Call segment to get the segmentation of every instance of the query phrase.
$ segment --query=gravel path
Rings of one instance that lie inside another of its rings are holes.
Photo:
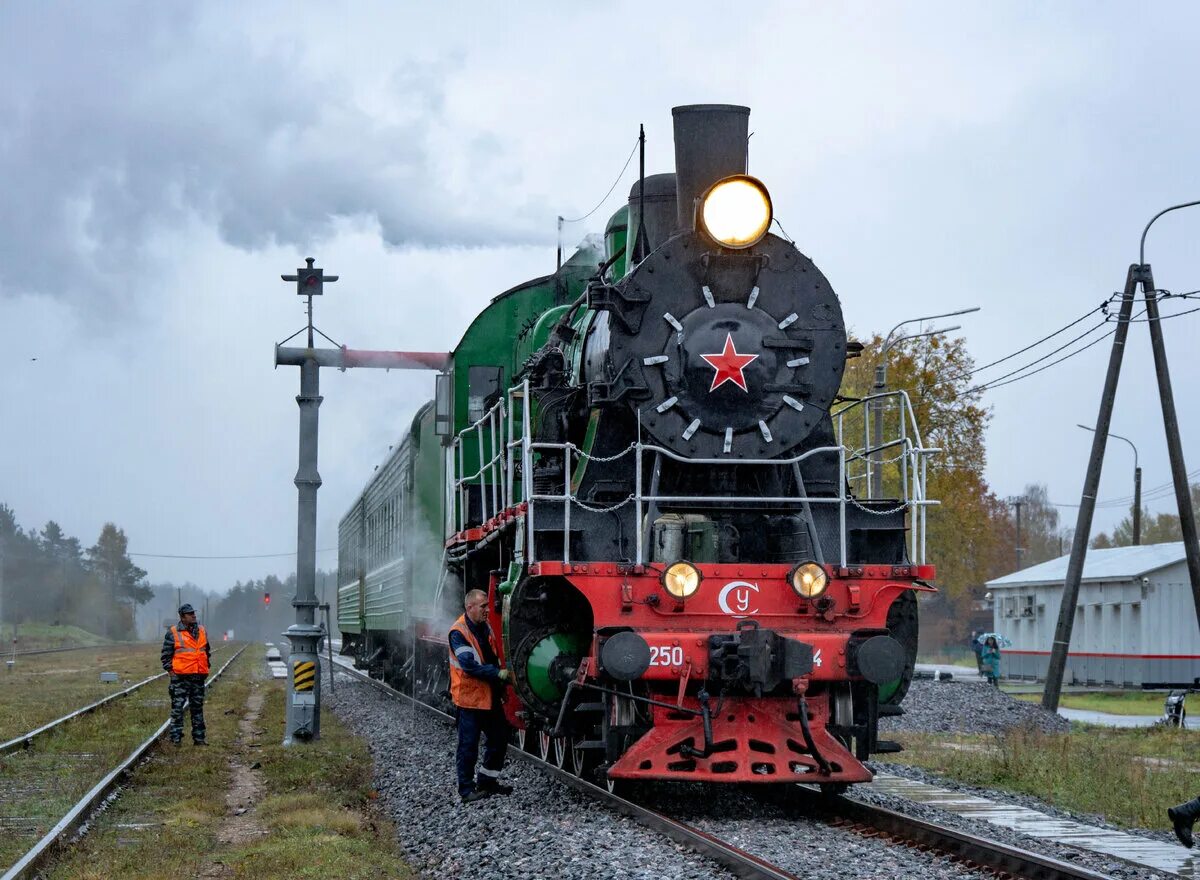
[[[986,683],[956,682],[942,682],[918,679],[913,681],[910,690],[903,703],[905,715],[880,719],[880,736],[895,732],[936,733],[998,734],[1015,727],[1030,726],[1045,732],[1067,732],[1071,724],[1066,719],[1043,709],[1038,704],[1017,700]]]
[[[396,822],[401,842],[413,867],[429,877],[487,878],[644,878],[658,880],[731,877],[724,869],[626,818],[617,815],[521,761],[510,758],[504,777],[517,788],[513,795],[463,806],[458,800],[453,779],[454,732],[438,720],[400,704],[367,685],[339,675],[336,694],[323,690],[323,700],[352,730],[370,740],[380,801]],[[950,861],[829,827],[726,787],[664,787],[651,794],[648,804],[812,880],[841,880],[909,876],[942,880],[983,877]]]

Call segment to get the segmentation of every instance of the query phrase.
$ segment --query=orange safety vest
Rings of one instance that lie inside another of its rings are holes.
[[[175,674],[188,675],[209,674],[209,661],[206,649],[208,644],[206,632],[204,626],[199,626],[197,637],[193,638],[191,634],[186,628],[181,630],[178,626],[172,626],[171,631],[174,641],[174,651],[171,671]]]
[[[491,683],[466,673],[451,648],[449,652],[450,674],[450,691],[452,701],[457,707],[488,710],[493,707],[493,693]],[[482,648],[467,624],[465,614],[459,617],[451,628],[451,632],[456,631],[463,635],[470,647],[461,647],[460,651],[472,650],[478,663],[483,663]],[[493,636],[489,628],[489,643],[497,657],[499,656]]]

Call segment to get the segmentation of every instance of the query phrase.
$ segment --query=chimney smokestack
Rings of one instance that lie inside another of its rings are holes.
[[[707,104],[673,107],[677,193],[678,227],[681,231],[693,228],[695,202],[711,185],[722,178],[747,172],[748,144],[748,120],[750,108],[736,105]]]

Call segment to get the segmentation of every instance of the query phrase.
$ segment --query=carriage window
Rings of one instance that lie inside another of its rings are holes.
[[[473,423],[482,418],[487,409],[497,398],[500,392],[502,368],[497,366],[477,366],[468,367],[468,420]]]

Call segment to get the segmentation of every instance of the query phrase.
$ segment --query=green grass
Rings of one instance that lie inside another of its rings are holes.
[[[1073,693],[1061,695],[1060,706],[1073,709],[1100,712],[1119,715],[1150,716],[1163,714],[1165,694],[1140,691],[1099,691],[1097,692]],[[1030,702],[1041,702],[1042,696],[1040,691],[1024,693],[1013,693],[1014,698]]]
[[[50,878],[98,880],[113,878],[159,878],[174,873],[163,865],[188,865],[187,875],[197,876],[197,867],[216,843],[216,832],[226,812],[225,795],[230,775],[229,746],[238,733],[237,723],[250,690],[254,648],[253,644],[210,691],[205,706],[207,737],[212,745],[202,750],[186,743],[189,722],[185,721],[185,744],[177,748],[163,743],[152,752],[149,760],[140,766],[119,799],[97,819],[90,833],[53,863],[43,876]]]
[[[104,646],[89,650],[19,657],[12,671],[0,671],[0,742],[10,739],[161,672],[158,645]],[[101,683],[98,676],[101,671],[118,672],[118,683]],[[145,689],[162,698],[166,692],[166,685],[152,683]],[[144,693],[140,691],[130,696],[137,700]]]
[[[395,877],[406,878],[414,876],[399,858],[393,826],[373,809],[372,764],[367,746],[341,726],[331,711],[322,713],[322,739],[304,746],[282,747],[285,692],[280,682],[269,692],[261,725],[266,730],[261,749],[256,752],[261,763],[267,794],[258,814],[271,833],[260,840],[229,853],[226,863],[234,867],[234,877],[359,878]]]
[[[1167,828],[1166,808],[1194,797],[1200,776],[1193,772],[1200,749],[1200,732],[1164,728],[1116,729],[1083,726],[1066,734],[1044,734],[1017,729],[999,737],[974,736],[953,737],[909,734],[898,736],[906,750],[895,757],[898,762],[912,764],[970,784],[1029,794],[1064,809],[1102,815],[1116,824],[1145,828]]]
[[[239,660],[237,678],[227,689],[224,680],[214,692],[213,710],[206,710],[210,748],[164,748],[134,776],[134,784],[103,814],[92,831],[51,869],[47,877],[74,880],[99,880],[117,877],[133,880],[156,880],[171,871],[163,865],[182,865],[189,876],[232,878],[411,878],[415,876],[399,858],[393,826],[374,811],[370,756],[364,743],[350,735],[331,712],[322,713],[322,740],[311,744],[282,748],[285,683],[267,678],[257,656]],[[232,778],[231,759],[248,766],[258,762],[264,789],[252,817],[266,833],[240,845],[222,845],[217,837],[227,819],[225,797]],[[239,721],[252,688],[266,692],[266,700],[251,739],[237,743]]]
[[[111,639],[74,626],[63,626],[35,623],[24,623],[17,628],[18,641],[17,648],[18,652],[65,647],[111,644]],[[13,628],[10,624],[0,627],[0,643],[6,656],[12,649]]]
[[[38,738],[30,748],[0,756],[0,799],[7,817],[20,817],[20,821],[6,827],[6,834],[0,836],[0,865],[9,865],[56,823],[69,808],[166,719],[170,708],[165,680],[128,697],[114,702]],[[213,656],[221,662],[232,653],[227,649]],[[219,696],[223,681],[213,693]]]

